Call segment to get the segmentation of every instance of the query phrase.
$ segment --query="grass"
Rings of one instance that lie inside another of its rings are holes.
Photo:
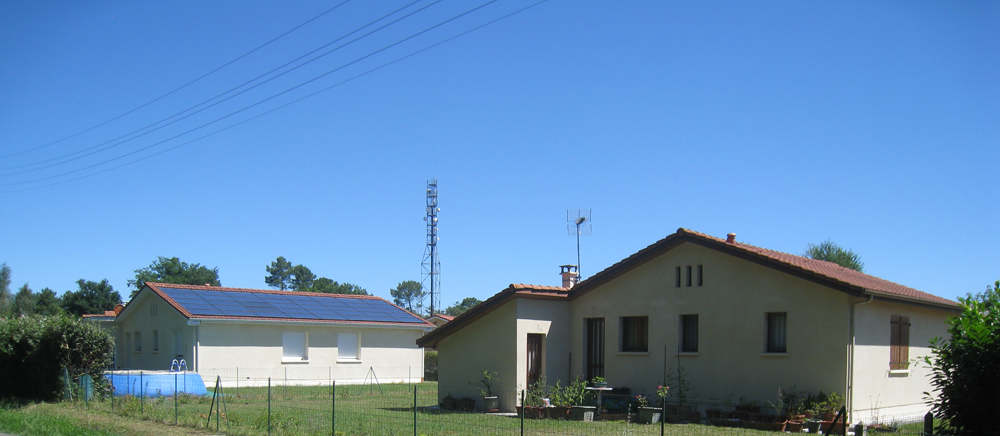
[[[28,435],[153,435],[161,436],[207,434],[223,433],[239,436],[268,435],[268,388],[240,388],[238,395],[235,389],[225,388],[222,393],[224,399],[222,411],[218,411],[211,397],[180,396],[175,404],[173,397],[147,399],[115,397],[113,408],[110,400],[35,405],[0,411],[0,431]],[[412,435],[414,422],[414,394],[412,385],[393,384],[378,386],[338,386],[336,398],[336,429],[338,435]],[[330,435],[334,403],[329,386],[272,388],[270,422],[272,435]],[[443,412],[437,410],[437,383],[417,384],[416,417],[417,433],[421,435],[520,435],[520,419],[471,413]],[[544,420],[525,420],[525,435],[660,435],[660,425],[629,424],[622,421],[588,423],[548,419]],[[688,425],[666,424],[664,433],[676,436],[724,435],[731,436],[776,436],[773,432],[692,424]]]

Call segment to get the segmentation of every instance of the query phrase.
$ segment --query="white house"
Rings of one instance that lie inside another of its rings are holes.
[[[200,372],[206,383],[212,383],[217,375],[233,381],[237,370],[242,384],[266,382],[267,377],[274,377],[274,382],[316,384],[323,381],[358,382],[373,374],[381,382],[419,382],[423,372],[423,351],[414,341],[434,325],[380,297],[183,285],[148,282],[115,319],[116,362],[118,369],[168,370],[173,360],[184,360],[190,370]]]
[[[853,420],[865,419],[875,406],[885,415],[927,411],[922,392],[931,390],[927,368],[909,363],[929,353],[928,339],[947,334],[946,317],[958,313],[955,302],[833,264],[735,242],[735,234],[723,240],[683,228],[576,285],[572,266],[563,267],[563,287],[515,284],[417,340],[418,345],[439,349],[439,396],[476,397],[476,388],[470,385],[485,369],[499,373],[499,388],[511,396],[544,374],[549,383],[601,376],[612,386],[629,387],[636,393],[653,394],[657,385],[663,382],[664,367],[683,367],[692,396],[705,400],[745,397],[765,405],[777,401],[777,389],[844,394]],[[515,403],[501,398],[501,404],[509,408]]]

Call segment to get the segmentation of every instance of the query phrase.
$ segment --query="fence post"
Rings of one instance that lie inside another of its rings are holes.
[[[524,436],[524,425],[525,403],[525,390],[522,390],[521,401],[520,432],[520,436]]]
[[[174,396],[175,410],[175,425],[179,424],[178,423],[178,412],[177,393],[177,389],[178,385],[177,380],[177,373],[174,374],[175,382]]]
[[[336,388],[335,381],[331,380],[332,392],[332,400],[331,423],[332,421],[331,428],[331,435],[336,435],[335,424],[335,418],[336,398],[335,400],[336,394]]]
[[[417,436],[417,389],[414,385],[413,394],[413,432],[414,436]]]
[[[268,402],[267,417],[267,421],[268,435],[271,435],[271,376],[268,379]]]
[[[238,367],[236,367],[236,379],[235,390],[236,390],[235,394],[238,399],[239,393],[239,389],[238,385],[239,381],[239,376]]]
[[[928,412],[924,417],[924,436],[933,436],[933,416],[932,412]]]
[[[143,371],[140,371],[139,380],[140,408],[140,418],[142,418],[144,411],[144,396],[143,375]]]
[[[288,368],[287,365],[284,369],[284,389],[283,387],[284,394],[283,394],[286,400],[287,398],[287,389],[288,383],[287,372]]]

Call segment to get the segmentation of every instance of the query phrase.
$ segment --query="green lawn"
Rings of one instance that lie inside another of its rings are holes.
[[[338,386],[335,403],[329,387],[273,387],[271,394],[270,427],[273,435],[330,435],[333,424],[333,411],[336,406],[336,434],[355,435],[414,435],[414,421],[419,435],[521,435],[519,418],[485,415],[478,413],[437,412],[437,383],[430,382],[416,385],[417,393],[415,399],[412,385],[398,384],[375,386]],[[268,397],[267,388],[226,388],[221,411],[217,411],[211,397],[180,397],[175,404],[172,396],[148,399],[115,397],[113,404],[111,400],[92,400],[89,404],[77,401],[50,405],[55,412],[77,416],[83,414],[114,422],[125,416],[128,422],[162,423],[161,427],[177,430],[198,428],[206,431],[237,435],[268,435]],[[583,423],[582,421],[546,420],[524,420],[524,435],[660,435],[660,425],[629,424],[622,421]],[[710,435],[754,436],[775,435],[771,432],[735,428],[725,428],[696,424],[666,424],[665,434],[681,436]],[[61,434],[108,435],[141,433],[101,433],[99,427],[91,433],[77,433],[39,432],[30,434]],[[5,423],[5,415],[0,415],[0,429],[8,428]],[[417,406],[416,415],[413,410],[414,400]]]

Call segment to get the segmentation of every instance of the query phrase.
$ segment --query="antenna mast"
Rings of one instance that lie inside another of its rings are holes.
[[[440,275],[440,261],[437,244],[439,239],[438,234],[438,214],[440,210],[438,203],[437,183],[436,179],[427,181],[426,198],[426,215],[424,219],[427,225],[427,241],[422,265],[422,278],[421,282],[423,289],[429,289],[430,303],[429,315],[433,316],[435,312],[440,306],[440,294],[441,290]]]
[[[580,263],[580,235],[592,235],[591,220],[591,209],[571,209],[567,211],[567,228],[570,236],[576,235],[578,261],[576,266],[579,280],[583,280],[582,269]]]

